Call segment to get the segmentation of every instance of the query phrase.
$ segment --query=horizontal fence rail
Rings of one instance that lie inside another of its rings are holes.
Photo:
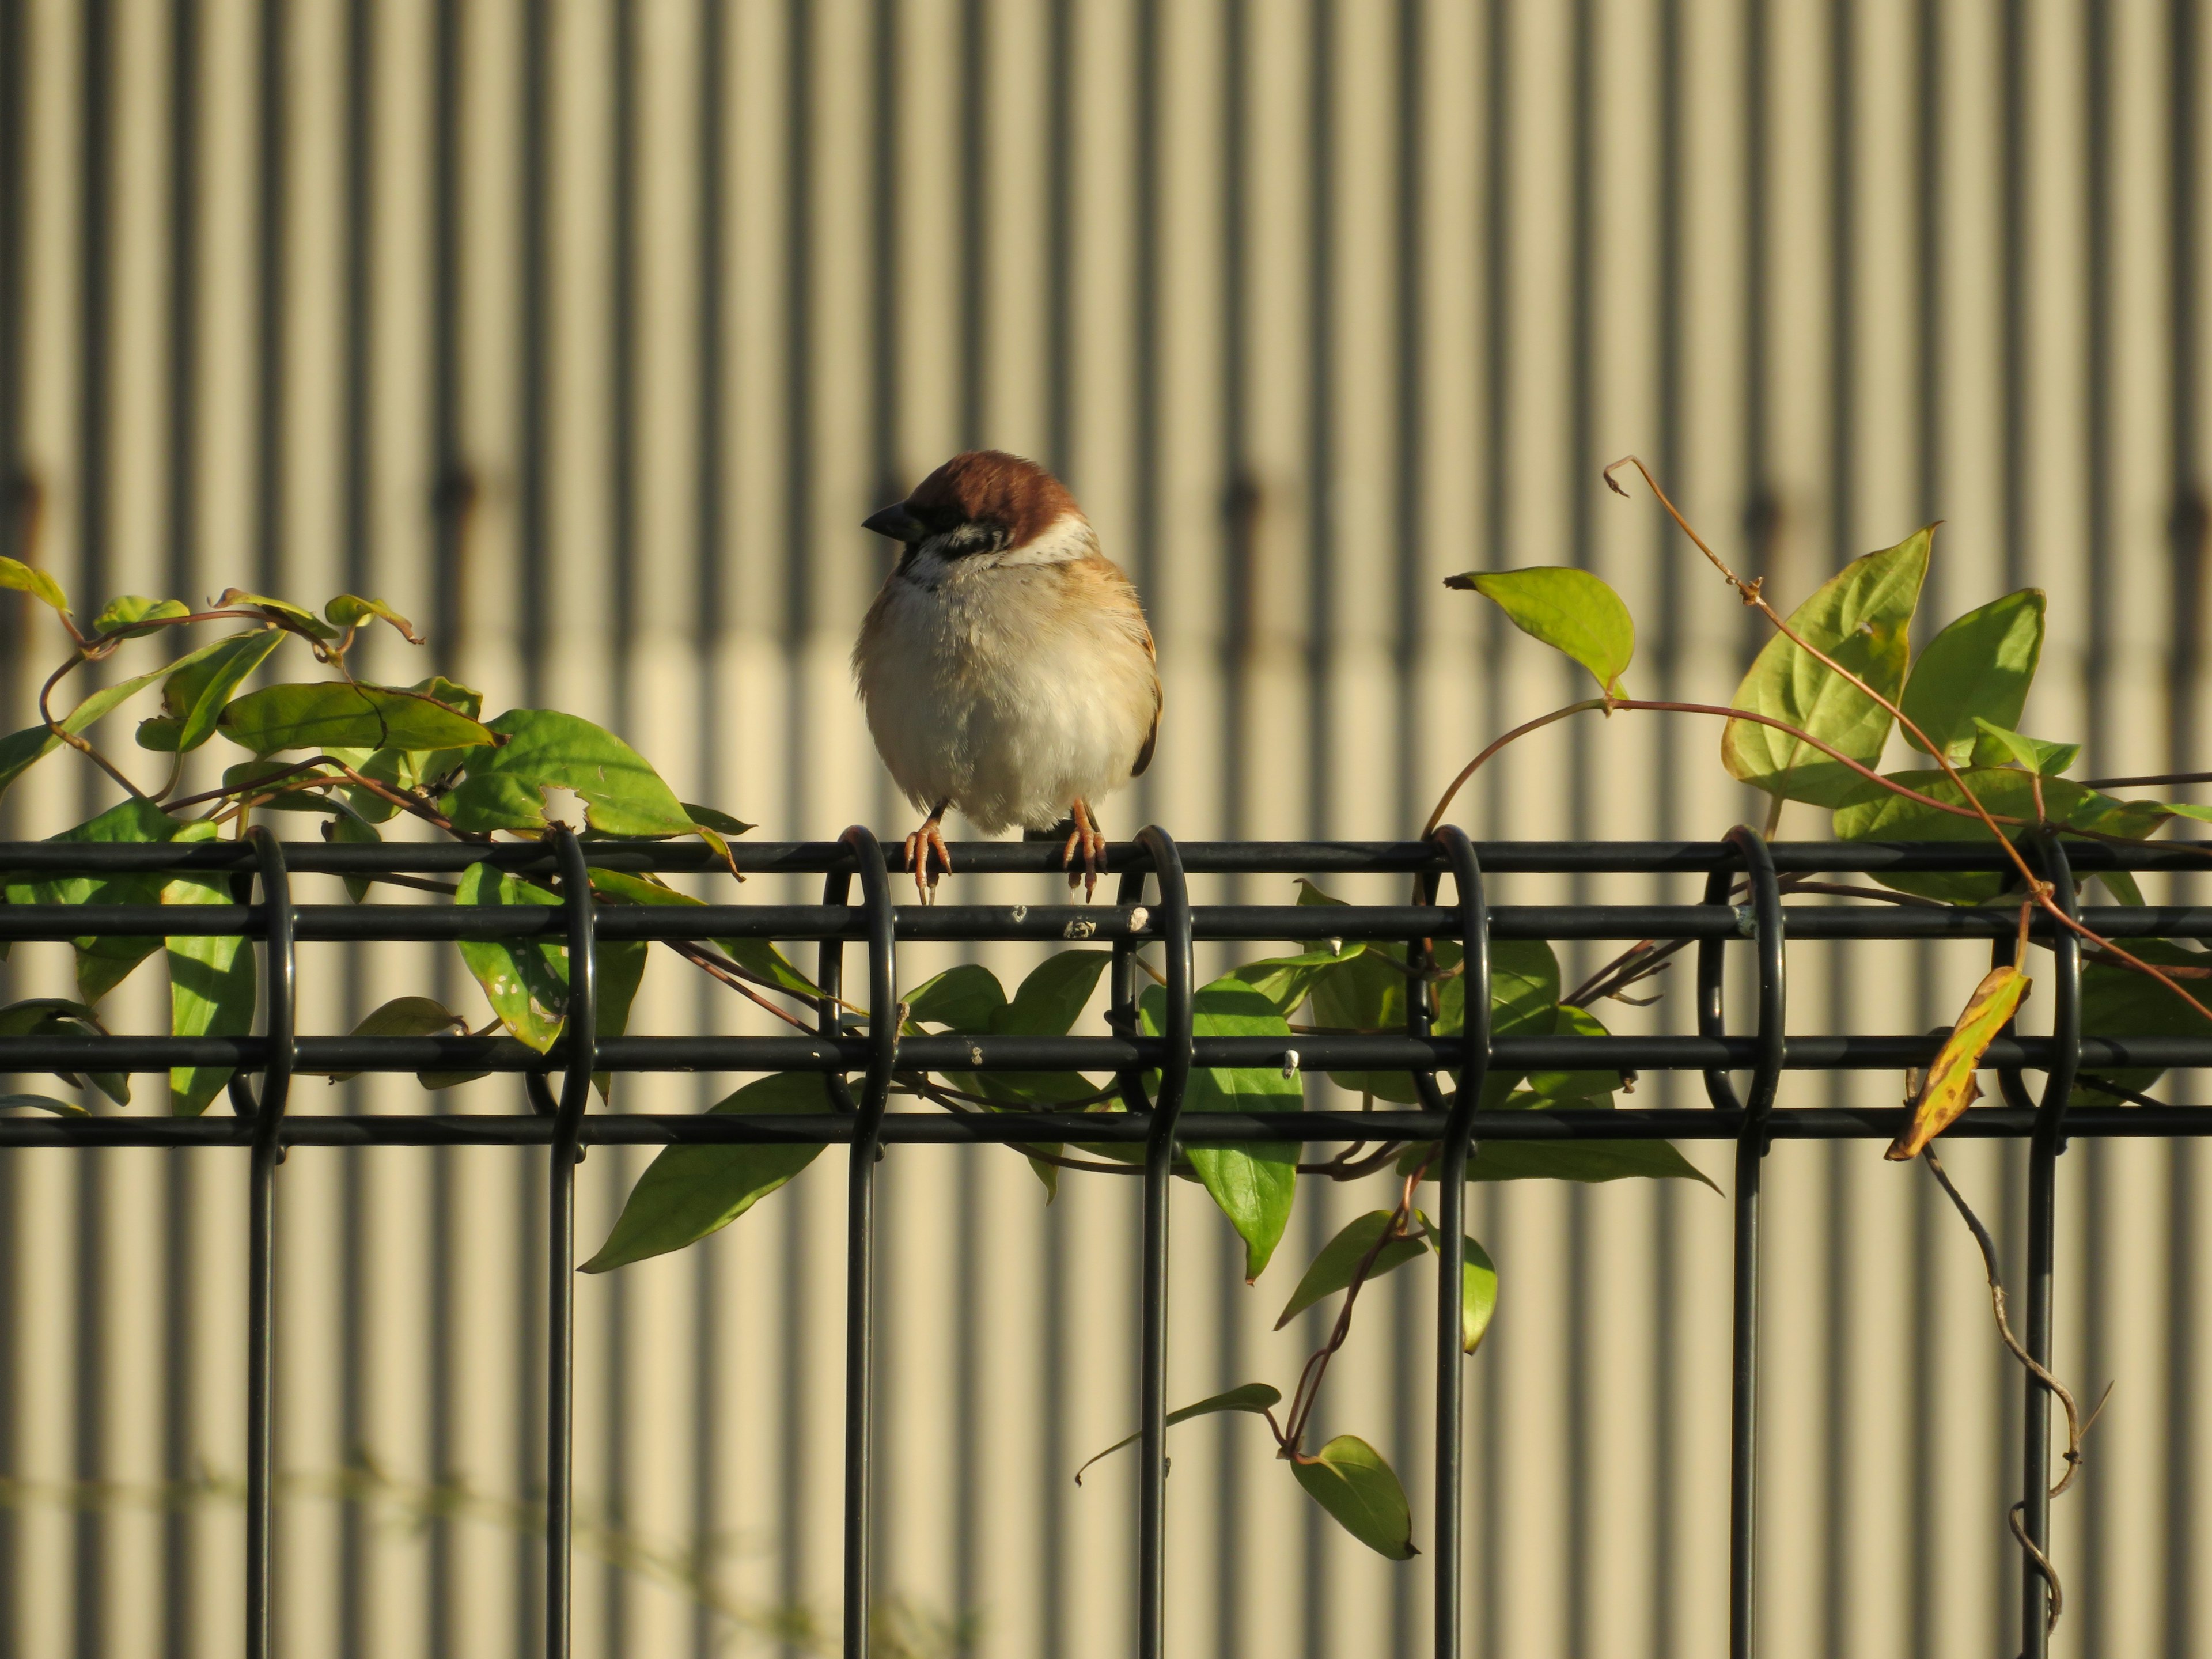
[[[857,828],[836,842],[752,846],[741,854],[746,872],[822,874],[823,903],[635,907],[592,898],[589,870],[708,873],[720,867],[702,847],[586,840],[558,829],[542,844],[346,847],[281,842],[258,828],[240,842],[184,847],[0,843],[0,870],[25,875],[230,871],[241,902],[229,906],[0,905],[0,940],[214,935],[259,940],[264,952],[259,1036],[0,1036],[0,1071],[160,1072],[178,1066],[233,1066],[233,1118],[0,1118],[0,1146],[242,1147],[251,1153],[246,1631],[252,1659],[270,1652],[276,1172],[289,1146],[503,1146],[550,1150],[545,1650],[568,1652],[574,1382],[574,1168],[586,1146],[781,1142],[848,1146],[844,1652],[868,1652],[874,1186],[885,1145],[1082,1141],[1145,1146],[1139,1356],[1139,1653],[1158,1659],[1164,1627],[1167,1193],[1177,1144],[1428,1140],[1441,1148],[1438,1237],[1449,1243],[1437,1316],[1435,1653],[1455,1659],[1465,1610],[1457,1528],[1464,1483],[1458,1261],[1466,1162],[1477,1141],[1689,1139],[1735,1141],[1730,1654],[1753,1653],[1759,1165],[1771,1141],[1893,1137],[1908,1112],[1789,1106],[1779,1099],[1786,1074],[1924,1066],[1948,1034],[1790,1034],[1786,950],[1790,940],[1985,939],[2008,961],[2020,935],[2018,902],[1973,908],[1851,898],[1784,903],[1785,876],[2008,870],[1994,846],[1768,843],[1747,829],[1721,842],[1475,842],[1448,828],[1430,843],[1177,842],[1156,827],[1108,854],[1120,887],[1113,904],[905,906],[891,902],[900,854]],[[896,1008],[901,942],[1082,941],[1112,950],[1108,1036],[912,1036],[823,999],[818,1036],[593,1036],[594,942],[722,937],[818,941],[820,988]],[[512,1038],[302,1036],[293,1015],[300,942],[542,939],[569,947],[569,1035],[543,1054]],[[2055,1162],[2071,1136],[2168,1137],[2212,1133],[2212,1110],[2161,1105],[2066,1108],[2083,1068],[2212,1067],[2212,1037],[2085,1036],[2075,935],[2039,921],[2027,931],[2056,960],[2053,1036],[2002,1036],[1986,1052],[2005,1103],[1969,1111],[1948,1133],[2028,1141],[2027,1346],[2039,1364],[2050,1361]],[[1194,943],[1309,939],[1325,927],[1334,939],[1468,942],[1469,1017],[1461,1032],[1432,1035],[1416,996],[1403,1035],[1195,1036]],[[1491,1037],[1486,939],[1688,940],[1697,953],[1696,1036]],[[590,1111],[594,1072],[823,1073],[840,1109],[827,1115],[678,1116]],[[464,1071],[520,1074],[529,1109],[508,1114],[289,1114],[291,1080],[319,1073]],[[1419,1098],[1411,1109],[1182,1114],[1194,1069],[1261,1066],[1406,1072]],[[896,1073],[938,1070],[1112,1072],[1126,1110],[1104,1115],[1022,1110],[959,1116],[888,1109]],[[1484,1079],[1499,1069],[1702,1073],[1710,1109],[1476,1112]],[[295,905],[294,875],[423,876],[482,863],[559,880],[557,906]],[[1422,902],[1331,908],[1193,902],[1190,875],[1256,872],[1401,874]],[[1490,905],[1486,875],[1703,873],[1704,903]],[[2124,845],[2033,841],[2064,904],[2085,872],[2212,870],[2212,844]],[[2212,907],[2082,908],[2078,919],[2109,938],[2212,939]],[[2048,1396],[2028,1385],[2021,1480],[2029,1548],[2047,1541]],[[1035,843],[956,845],[955,870],[1059,876],[1055,848]],[[1161,1036],[1137,1036],[1138,951],[1164,946]],[[1730,1035],[1723,992],[1729,951],[1747,957],[1757,991],[1750,1030]],[[2022,1652],[2045,1652],[2045,1583],[2023,1571]],[[864,972],[845,978],[845,945],[865,945]]]

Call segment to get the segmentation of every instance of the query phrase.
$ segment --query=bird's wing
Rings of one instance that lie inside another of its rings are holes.
[[[1164,693],[1157,672],[1157,649],[1148,628],[1143,632],[1142,641],[1147,656],[1154,665],[1153,690],[1154,709],[1150,727],[1132,769],[1131,777],[1142,775],[1149,767],[1155,754],[1164,702]]]

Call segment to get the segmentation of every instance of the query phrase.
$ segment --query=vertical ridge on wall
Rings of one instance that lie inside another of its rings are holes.
[[[637,741],[679,790],[791,836],[908,827],[852,701],[845,659],[885,556],[857,523],[962,446],[1031,452],[1066,477],[1148,604],[1168,696],[1158,764],[1106,810],[1117,837],[1153,820],[1187,837],[1401,834],[1480,739],[1567,699],[1568,673],[1444,574],[1575,563],[1618,586],[1642,623],[1637,685],[1723,699],[1762,636],[1648,500],[1606,494],[1596,467],[1641,453],[1717,547],[1793,602],[1852,556],[1942,519],[1917,644],[1945,617],[2030,582],[2052,595],[2038,728],[2083,735],[2096,774],[2201,767],[2208,702],[2202,5],[1718,0],[1255,4],[979,0],[0,0],[0,549],[50,567],[86,611],[119,590],[376,593],[423,624],[432,651],[365,640],[363,669],[404,683],[438,666],[512,705],[568,706]],[[474,1502],[542,1496],[542,1175],[483,1152],[301,1153],[283,1177],[286,1640],[349,1658],[535,1650],[538,1547]],[[237,1462],[237,1195],[218,1162],[109,1152],[70,1164],[0,1158],[1,1654],[222,1656],[234,1649],[237,1511],[185,1492]],[[1124,1473],[1065,1478],[1132,1414],[1128,1193],[1075,1178],[1052,1205],[1003,1157],[917,1146],[886,1162],[878,1590],[921,1631],[975,1613],[975,1653],[1085,1659],[1126,1647]],[[1505,1275],[1498,1327],[1469,1365],[1468,1650],[1496,1659],[1710,1650],[1718,1640],[1725,1221],[1702,1190],[1482,1189],[1472,1220]],[[2002,1510],[2020,1389],[1990,1342],[1974,1263],[1939,1194],[1848,1146],[1772,1155],[1765,1628],[1788,1651],[1923,1656],[1989,1648],[2018,1597]],[[820,1650],[798,1613],[835,1600],[837,1203],[818,1171],[707,1245],[579,1288],[580,1494],[603,1556],[580,1575],[579,1655]],[[2057,1533],[2070,1600],[2059,1652],[2196,1651],[2211,1538],[2195,1328],[2207,1310],[2201,1152],[2184,1145],[2082,1147],[2062,1167],[2061,1374],[2121,1382]],[[1298,1497],[1242,1418],[1176,1431],[1174,1639],[1219,1656],[1422,1651],[1426,1565],[1384,1571]],[[1709,835],[1760,805],[1722,777],[1711,726],[1626,715],[1540,733],[1468,787],[1451,816],[1483,836]],[[1297,1267],[1370,1197],[1310,1180],[1279,1266],[1249,1291],[1201,1204],[1179,1215],[1170,1383],[1179,1400],[1291,1373],[1316,1316],[1268,1328]],[[1426,1389],[1418,1268],[1378,1288],[1316,1420],[1386,1440],[1419,1506]],[[1972,954],[1934,946],[1800,955],[1800,1006],[1850,1025],[1939,1022]],[[427,951],[377,945],[308,969],[302,1005],[332,1026],[412,989],[475,1010],[472,981]],[[58,758],[0,799],[6,835],[51,835],[111,797]],[[0,700],[22,727],[58,635],[13,595],[0,618]],[[639,1023],[749,1027],[720,995],[656,964]],[[2015,1156],[1963,1149],[1960,1173],[2012,1244]],[[606,1148],[582,1172],[585,1231],[610,1217],[644,1156]],[[66,990],[65,957],[25,945],[0,970],[10,998]],[[729,1082],[639,1082],[613,1109],[705,1108]],[[108,1005],[125,1026],[160,1017],[155,969]],[[1607,1012],[1631,1029],[1682,1029],[1686,989],[1650,1010]],[[1894,1079],[1817,1084],[1838,1106],[1887,1103]],[[408,1083],[331,1095],[355,1109],[412,1109]],[[442,1112],[513,1106],[489,1085],[428,1097]],[[304,1490],[365,1457],[392,1486]],[[1222,880],[1218,893],[1279,902],[1286,884]],[[1685,897],[1661,878],[1607,896]]]

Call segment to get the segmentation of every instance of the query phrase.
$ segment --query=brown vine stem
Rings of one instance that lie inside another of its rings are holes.
[[[1784,635],[1889,713],[1931,757],[1979,818],[2017,869],[2031,899],[2059,925],[2160,982],[2210,1021],[2212,1009],[2153,964],[2130,955],[2067,915],[2056,901],[2051,884],[2038,878],[2021,851],[2000,828],[2000,819],[1986,809],[1942,750],[1894,701],[1882,695],[1863,679],[1799,635],[1762,595],[1760,578],[1747,582],[1729,567],[1689,524],[1640,459],[1631,454],[1603,469],[1607,486],[1625,498],[1628,494],[1613,475],[1622,467],[1633,465],[1675,524],[1737,592],[1746,605],[1758,610]],[[1902,787],[1881,780],[1893,790]]]
[[[1400,1199],[1389,1221],[1359,1262],[1346,1290],[1344,1300],[1327,1341],[1305,1362],[1294,1390],[1284,1425],[1277,1433],[1280,1456],[1295,1461],[1304,1461],[1300,1448],[1329,1362],[1347,1340],[1357,1299],[1385,1244],[1413,1236],[1406,1231],[1418,1184],[1429,1165],[1425,1158],[1419,1167],[1408,1173],[1402,1183]]]
[[[2110,1384],[2086,1421],[2081,1416],[2073,1395],[2019,1341],[2009,1323],[1996,1246],[1986,1228],[1947,1173],[1931,1145],[1922,1153],[1930,1172],[1971,1230],[1983,1257],[1995,1321],[2003,1344],[2029,1375],[2061,1404],[2067,1425],[2067,1445],[2063,1455],[2066,1471],[2047,1493],[2053,1499],[2062,1495],[2074,1480],[2083,1460],[2082,1443],[2111,1394]],[[2046,1615],[2046,1631],[2056,1626],[2063,1606],[2063,1593],[2058,1575],[2046,1554],[2027,1536],[2020,1518],[2025,1504],[2016,1503],[2007,1514],[2009,1527],[2045,1582],[2051,1596]]]
[[[88,757],[131,795],[143,801],[152,799],[84,738],[66,729],[51,713],[50,695],[56,685],[74,666],[90,659],[85,647],[82,646],[46,680],[40,690],[38,704],[41,719],[55,738]]]

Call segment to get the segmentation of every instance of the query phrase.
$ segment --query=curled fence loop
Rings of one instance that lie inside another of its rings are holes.
[[[871,830],[857,824],[846,830],[840,842],[852,850],[860,880],[867,926],[869,1021],[869,1060],[858,1108],[861,1120],[855,1138],[866,1137],[871,1152],[885,1109],[896,1065],[900,1034],[896,988],[895,915],[884,849]]]
[[[1158,1095],[1152,1103],[1154,1140],[1171,1136],[1185,1101],[1194,1058],[1194,988],[1192,915],[1187,881],[1178,848],[1167,830],[1155,824],[1140,830],[1135,840],[1150,858],[1159,900],[1155,925],[1164,947],[1164,1006],[1160,1026],[1164,1051],[1158,1075]]]
[[[562,882],[568,961],[568,994],[562,1041],[563,1073],[556,1118],[556,1140],[564,1145],[576,1145],[596,1069],[598,997],[594,897],[582,846],[573,828],[556,824],[551,836]]]
[[[264,1025],[268,1047],[258,1101],[244,1071],[234,1071],[227,1087],[234,1111],[252,1122],[252,1145],[281,1156],[278,1140],[297,1058],[296,1000],[296,924],[284,846],[265,826],[254,825],[247,832],[263,901],[264,918]]]

